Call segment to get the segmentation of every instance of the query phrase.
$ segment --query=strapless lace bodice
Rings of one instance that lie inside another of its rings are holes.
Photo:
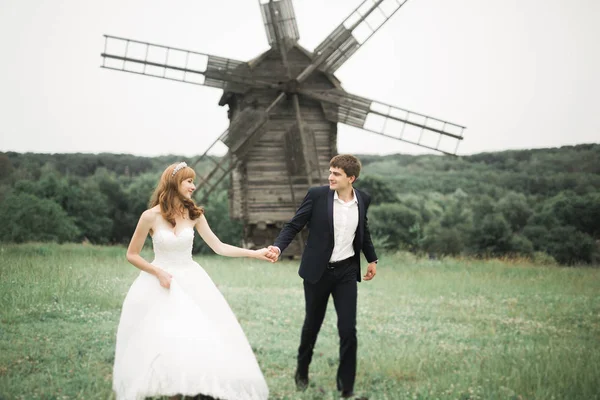
[[[186,227],[177,232],[167,229],[160,229],[156,231],[152,237],[153,246],[155,255],[153,263],[174,266],[183,263],[192,261],[192,252],[194,235],[194,231],[193,227]]]

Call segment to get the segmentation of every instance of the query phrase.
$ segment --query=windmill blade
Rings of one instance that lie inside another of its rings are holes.
[[[295,14],[291,0],[259,0],[262,16],[269,45],[275,48],[281,48],[282,46],[287,50],[297,42],[299,38],[299,32],[297,27]],[[279,41],[277,37],[281,38]]]
[[[213,165],[211,170],[206,174],[198,174],[199,181],[195,195],[202,203],[206,202],[208,197],[224,178],[228,176],[231,172],[238,164],[249,147],[265,132],[268,119],[263,113],[259,116],[254,113],[248,113],[242,115],[236,119],[236,124],[231,126],[217,138],[207,150],[194,162],[193,167],[202,161],[210,161]],[[208,153],[219,145],[226,145],[229,144],[229,150],[222,158],[217,159]],[[241,137],[237,132],[241,126],[245,126],[246,122],[252,123],[246,131],[246,137]]]
[[[104,52],[100,54],[103,58],[102,68],[110,69],[201,85],[224,89],[235,92],[242,93],[249,87],[273,87],[277,85],[263,81],[258,81],[252,78],[248,64],[244,62],[196,52],[119,37],[104,35],[105,39]]]
[[[285,132],[283,143],[283,149],[286,155],[286,168],[288,181],[288,185],[290,190],[293,211],[295,211],[300,204],[297,201],[296,190],[294,182],[302,179],[305,175],[305,159],[303,153],[303,146],[301,142],[300,129],[296,123]]]
[[[305,168],[305,173],[308,180],[309,187],[313,186],[315,181],[321,184],[322,180],[321,169],[319,163],[318,149],[317,148],[315,134],[308,124],[305,123],[301,115],[298,95],[294,94],[292,98],[297,122],[296,126],[301,145],[303,164]]]
[[[362,4],[357,7],[322,43],[317,46],[314,52],[315,56],[314,68],[318,68],[323,71],[329,73],[333,73],[347,60],[378,30],[409,0],[365,0]]]
[[[420,146],[450,155],[456,155],[460,141],[462,140],[465,127],[460,125],[372,100],[359,96],[353,95],[338,89],[323,91],[308,90],[302,89],[299,93],[313,99],[324,102],[323,106],[326,117],[333,122],[338,122],[363,129],[367,131]]]

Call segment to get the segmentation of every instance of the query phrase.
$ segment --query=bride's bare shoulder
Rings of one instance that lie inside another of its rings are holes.
[[[194,225],[197,226],[198,226],[203,223],[205,223],[207,222],[206,218],[204,214],[204,212],[202,212],[194,221]]]
[[[156,206],[149,209],[148,209],[142,213],[141,218],[143,220],[146,222],[153,223],[161,214],[159,205]]]

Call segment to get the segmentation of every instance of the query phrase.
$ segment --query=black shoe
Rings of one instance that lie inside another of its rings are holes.
[[[294,376],[294,378],[297,390],[300,391],[304,391],[308,388],[309,380],[308,375],[305,375],[301,374],[297,369]]]
[[[345,399],[362,400],[368,400],[368,397],[360,396],[356,396],[354,392],[350,390],[342,390],[341,394],[341,398]]]

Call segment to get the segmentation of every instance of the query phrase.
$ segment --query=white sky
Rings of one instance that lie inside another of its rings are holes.
[[[104,33],[246,61],[269,49],[257,0],[57,0],[0,0],[0,151],[59,153],[74,152],[105,152],[144,155],[178,154],[189,156],[200,154],[227,128],[226,108],[217,105],[222,92],[217,89],[118,72],[100,68]],[[509,149],[551,147],[600,141],[600,0],[411,0],[335,74],[348,92],[468,126],[458,153],[462,154]],[[294,4],[300,33],[300,44],[312,51],[362,0],[296,0]],[[338,151],[363,154],[420,153],[420,148],[339,124]]]

